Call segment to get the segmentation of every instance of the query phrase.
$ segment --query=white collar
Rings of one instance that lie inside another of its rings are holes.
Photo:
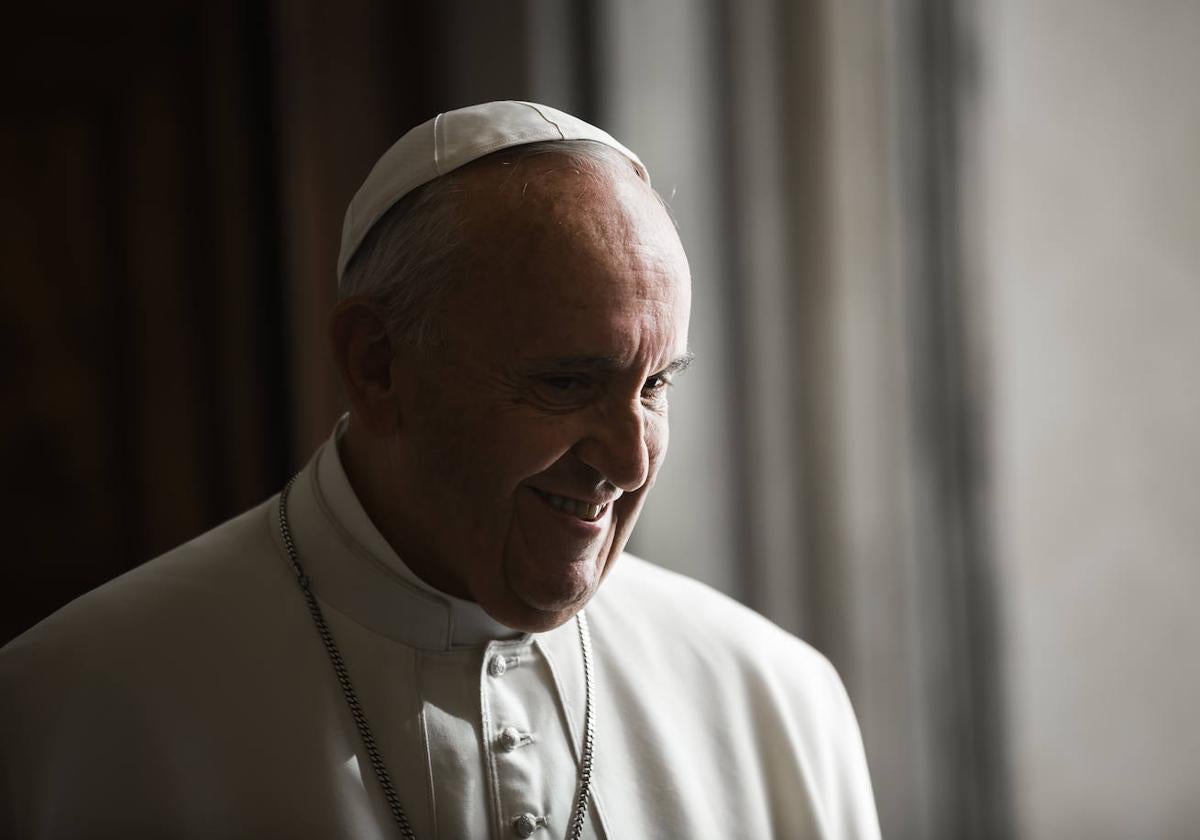
[[[320,599],[372,630],[393,639],[428,651],[482,646],[493,640],[518,638],[524,635],[495,621],[478,604],[442,593],[419,578],[407,567],[371,521],[355,493],[343,467],[338,445],[349,420],[346,414],[338,422],[329,440],[319,449],[297,479],[289,499],[289,518],[302,564]]]

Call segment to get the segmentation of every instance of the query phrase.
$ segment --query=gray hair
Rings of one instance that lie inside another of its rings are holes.
[[[438,328],[443,305],[461,274],[456,256],[462,244],[462,201],[464,174],[470,165],[427,182],[395,203],[373,226],[346,267],[339,284],[339,301],[356,295],[367,298],[376,305],[391,335],[425,352],[439,339]],[[573,141],[545,141],[509,148],[481,158],[512,166],[512,175],[518,171],[521,162],[537,156],[551,154],[565,158],[569,165],[593,175],[606,168],[627,166],[645,181],[645,176],[630,160],[610,146],[591,140]]]

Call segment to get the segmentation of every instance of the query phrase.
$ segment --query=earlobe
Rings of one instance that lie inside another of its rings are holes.
[[[393,374],[394,346],[385,324],[369,301],[361,298],[350,298],[340,302],[332,312],[329,321],[329,334],[334,362],[354,413],[373,434],[379,436],[393,433],[398,425],[398,383]]]

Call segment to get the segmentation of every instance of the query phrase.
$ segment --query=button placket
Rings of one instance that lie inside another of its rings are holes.
[[[552,718],[557,714],[556,697],[547,667],[538,667],[531,645],[517,650],[494,643],[487,652],[484,678],[481,686],[484,712],[485,739],[493,800],[496,804],[499,826],[507,836],[531,837],[548,827],[553,816],[548,807],[560,774],[551,772],[539,750],[528,749],[537,742],[536,727],[530,725],[532,721]],[[568,791],[563,798],[566,802],[571,795]],[[562,746],[565,753],[568,744],[564,741]]]

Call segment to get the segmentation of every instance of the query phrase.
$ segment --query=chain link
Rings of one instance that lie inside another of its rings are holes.
[[[581,758],[578,794],[570,828],[567,836],[568,840],[580,840],[585,823],[589,797],[592,772],[594,741],[594,706],[590,630],[586,616],[582,610],[575,615],[579,634],[585,681],[585,713],[584,740]]]
[[[280,532],[294,572],[319,635],[327,653],[376,777],[394,820],[404,840],[416,840],[351,681],[346,665],[311,587],[311,582],[300,563],[287,514],[287,499],[298,476],[292,476],[280,494],[279,510]],[[578,794],[567,836],[568,840],[581,840],[590,793],[594,749],[593,686],[590,633],[586,617],[581,610],[576,616],[581,648],[585,681],[585,732],[581,758]]]

